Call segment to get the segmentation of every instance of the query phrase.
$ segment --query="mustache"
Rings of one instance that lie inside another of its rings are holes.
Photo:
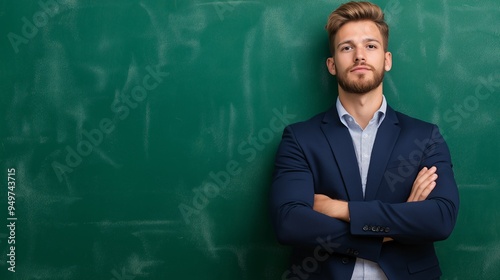
[[[347,69],[348,72],[352,71],[354,68],[362,66],[363,67],[369,68],[369,69],[373,71],[376,69],[373,66],[364,62],[359,62],[361,63],[356,63],[352,66]]]

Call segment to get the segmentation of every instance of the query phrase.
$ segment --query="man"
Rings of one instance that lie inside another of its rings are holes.
[[[395,111],[387,105],[383,92],[383,74],[392,68],[392,55],[388,50],[388,27],[379,6],[365,2],[350,2],[341,6],[330,15],[327,25],[332,56],[326,62],[328,70],[338,80],[338,100],[330,110],[301,123],[292,124],[285,129],[277,154],[271,196],[271,214],[278,240],[293,247],[291,268],[283,273],[282,279],[439,279],[441,274],[433,243],[447,238],[453,230],[458,215],[459,197],[448,148],[436,126],[410,117]]]

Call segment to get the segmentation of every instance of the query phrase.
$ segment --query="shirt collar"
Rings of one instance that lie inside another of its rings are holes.
[[[341,121],[345,126],[349,128],[349,125],[347,120],[350,118],[351,119],[351,123],[356,121],[354,121],[354,119],[347,111],[343,106],[340,101],[338,97],[337,96],[336,106],[339,117]],[[377,128],[381,124],[385,117],[386,112],[387,108],[387,104],[385,96],[383,94],[383,99],[382,103],[380,107],[375,113],[370,123],[374,121],[376,122]]]

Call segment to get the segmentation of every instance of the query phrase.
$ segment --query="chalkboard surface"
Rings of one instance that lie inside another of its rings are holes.
[[[328,46],[324,27],[327,17],[342,1],[207,1],[63,0],[17,1],[5,0],[0,2],[0,279],[128,279],[279,279],[286,270],[289,249],[276,243],[268,218],[267,199],[275,152],[285,125],[306,119],[330,107],[336,98],[336,81],[325,69]],[[385,96],[392,107],[415,117],[438,124],[450,147],[462,200],[457,228],[448,240],[436,244],[445,279],[498,279],[500,275],[500,224],[498,218],[500,155],[499,100],[500,86],[500,8],[496,0],[474,1],[401,1],[374,1],[383,8],[391,28],[390,45],[395,65],[385,78]]]

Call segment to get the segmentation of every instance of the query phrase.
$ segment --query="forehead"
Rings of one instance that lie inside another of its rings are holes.
[[[349,22],[343,25],[338,31],[335,36],[335,43],[336,45],[343,42],[347,41],[351,41],[355,42],[364,40],[368,38],[377,40],[382,43],[382,35],[376,24],[372,21],[366,20],[356,21]]]

